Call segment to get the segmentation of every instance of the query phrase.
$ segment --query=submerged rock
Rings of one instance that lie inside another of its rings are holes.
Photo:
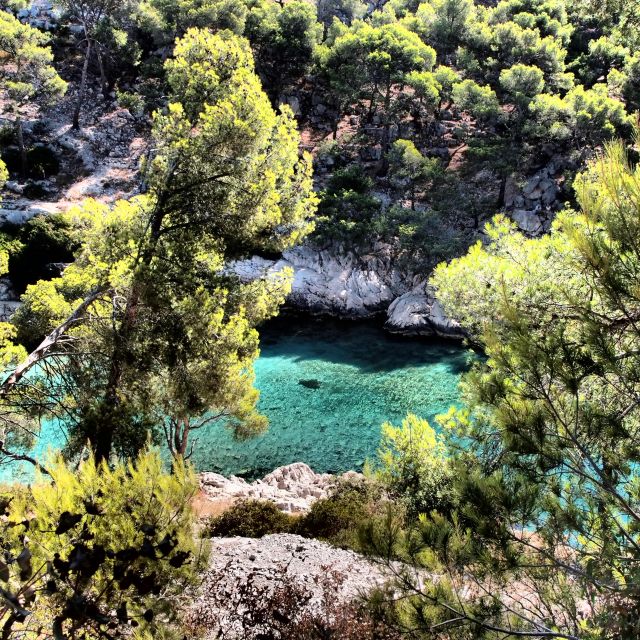
[[[307,388],[316,390],[320,388],[321,386],[321,382],[317,380],[313,379],[309,380],[299,380],[298,384]]]

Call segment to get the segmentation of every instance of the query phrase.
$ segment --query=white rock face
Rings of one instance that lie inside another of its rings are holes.
[[[229,268],[244,280],[248,281],[276,273],[285,268],[293,269],[292,291],[287,299],[292,306],[314,313],[325,313],[348,318],[363,319],[387,312],[389,317],[387,324],[389,330],[417,335],[439,335],[449,337],[459,337],[462,332],[457,324],[445,317],[442,309],[424,283],[415,283],[414,279],[400,272],[393,264],[393,248],[385,243],[377,243],[367,254],[356,255],[341,248],[319,249],[308,246],[297,247],[285,252],[280,260],[269,260],[257,257],[233,263]]]
[[[200,474],[200,487],[211,501],[222,501],[248,499],[267,500],[273,502],[283,511],[289,513],[299,513],[307,511],[316,499],[325,497],[330,489],[335,485],[338,477],[330,474],[317,474],[305,463],[294,463],[276,469],[261,480],[250,483],[241,478],[234,476],[227,478],[219,474],[207,472]],[[353,472],[349,472],[340,477],[344,479],[360,475]]]
[[[420,284],[409,292],[404,294],[393,301],[387,312],[388,317],[385,327],[391,331],[407,334],[429,336],[435,335],[448,338],[459,338],[463,336],[463,331],[459,323],[447,317],[439,302],[435,298],[432,291],[425,284]]]
[[[513,219],[521,230],[530,235],[535,236],[541,235],[544,230],[544,219],[535,211],[516,209],[511,215]]]
[[[269,598],[285,585],[292,585],[308,594],[302,607],[296,611],[282,611],[283,615],[293,616],[302,614],[306,611],[316,612],[325,610],[329,597],[332,605],[350,602],[388,580],[382,569],[356,553],[332,547],[325,543],[290,534],[273,534],[259,539],[239,538],[213,538],[209,566],[195,600],[186,615],[189,625],[202,631],[205,640],[221,638],[228,640],[255,640],[266,637],[260,634],[270,631],[248,614],[251,602],[264,606],[268,615],[273,615],[273,610],[269,608]],[[331,590],[323,589],[323,581],[333,577]]]
[[[329,313],[352,318],[366,318],[386,310],[393,299],[407,291],[403,276],[391,264],[391,246],[379,243],[367,254],[358,257],[354,253],[330,249],[318,249],[308,246],[302,246],[286,251],[280,260],[272,261],[257,257],[234,263],[231,269],[243,279],[250,280],[289,268],[293,269],[294,278],[289,301],[297,307],[316,313]]]

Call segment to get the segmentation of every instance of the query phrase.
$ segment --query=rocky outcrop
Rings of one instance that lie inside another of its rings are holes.
[[[406,283],[401,273],[395,269],[392,263],[392,246],[382,243],[376,243],[369,252],[357,255],[340,247],[320,249],[305,245],[286,251],[281,260],[273,261],[257,257],[234,263],[231,269],[243,279],[250,280],[280,271],[285,268],[291,268],[294,275],[289,303],[298,308],[314,313],[328,313],[350,318],[368,318],[385,311],[394,299],[406,291]]]
[[[235,263],[229,268],[242,279],[248,281],[276,273],[288,267],[293,271],[292,289],[287,302],[296,308],[313,313],[334,315],[345,318],[356,319],[369,318],[384,313],[388,314],[387,327],[392,331],[416,335],[437,335],[449,337],[459,337],[462,333],[458,325],[444,316],[442,309],[424,283],[402,273],[394,264],[392,246],[384,243],[376,243],[370,250],[357,254],[338,246],[321,249],[306,245],[286,251],[280,260],[271,260],[255,257]]]
[[[290,534],[274,534],[259,539],[239,538],[213,538],[209,565],[195,599],[186,614],[188,627],[200,632],[205,640],[217,638],[228,640],[254,640],[265,637],[264,632],[273,632],[269,625],[274,616],[303,616],[306,612],[319,613],[336,606],[350,602],[388,580],[382,568],[353,552],[332,547],[325,543]]]
[[[434,335],[447,338],[461,338],[464,334],[462,327],[455,321],[446,316],[440,304],[435,298],[433,290],[425,284],[421,283],[408,292],[394,300],[390,306],[387,313],[388,318],[385,327],[392,332],[401,333],[409,335],[432,336]]]
[[[360,475],[350,471],[342,476],[315,473],[309,466],[303,463],[295,463],[278,468],[260,480],[250,483],[241,478],[233,476],[227,478],[219,474],[207,472],[200,474],[200,487],[209,500],[223,504],[227,503],[231,500],[254,499],[267,500],[275,503],[279,509],[288,513],[299,513],[307,511],[316,499],[325,497],[339,478],[350,478]]]
[[[504,197],[505,207],[520,230],[528,235],[536,237],[548,231],[556,211],[562,207],[561,199],[564,180],[563,171],[567,164],[565,159],[557,157],[546,166],[527,179],[523,185],[519,185],[512,177],[507,180]]]
[[[60,10],[56,8],[52,2],[48,0],[33,0],[28,7],[21,9],[17,12],[17,18],[23,22],[41,30],[52,31],[56,28],[61,16]]]
[[[14,290],[10,281],[7,277],[2,277],[0,280],[0,321],[5,322],[9,320],[21,304]]]

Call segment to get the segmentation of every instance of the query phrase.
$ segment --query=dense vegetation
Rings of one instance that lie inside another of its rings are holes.
[[[197,484],[187,461],[194,445],[193,431],[222,418],[238,437],[249,437],[267,428],[252,381],[261,322],[276,314],[290,287],[289,272],[245,283],[225,268],[229,261],[255,255],[274,255],[303,241],[358,252],[384,240],[403,270],[429,280],[444,308],[487,355],[463,381],[464,408],[441,417],[438,431],[413,414],[400,426],[383,425],[380,451],[364,482],[343,485],[296,521],[261,503],[241,503],[208,524],[205,534],[250,535],[289,531],[374,553],[398,572],[395,596],[378,594],[376,617],[352,612],[364,637],[623,639],[640,635],[638,434],[640,282],[640,173],[633,129],[640,106],[640,9],[637,0],[393,0],[364,3],[360,0],[60,0],[48,32],[33,26],[21,0],[0,3],[0,88],[6,123],[0,134],[0,180],[7,185],[6,203],[63,200],[67,184],[82,176],[81,141],[96,141],[95,129],[103,116],[122,111],[146,146],[126,195],[85,200],[65,213],[2,228],[0,267],[22,299],[20,310],[0,325],[0,460],[32,463],[36,481],[0,490],[0,638],[181,638],[178,608],[204,557],[190,504]],[[60,454],[37,460],[26,454],[46,417],[64,422],[69,440]],[[161,445],[171,454],[170,470],[153,447]],[[299,636],[320,638],[312,620]],[[345,634],[352,618],[335,615]]]

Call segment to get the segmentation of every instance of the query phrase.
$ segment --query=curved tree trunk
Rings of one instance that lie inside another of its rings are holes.
[[[96,46],[96,54],[98,62],[101,80],[101,87],[104,99],[107,100],[109,95],[109,84],[105,69],[104,60],[100,48],[99,43]]]

